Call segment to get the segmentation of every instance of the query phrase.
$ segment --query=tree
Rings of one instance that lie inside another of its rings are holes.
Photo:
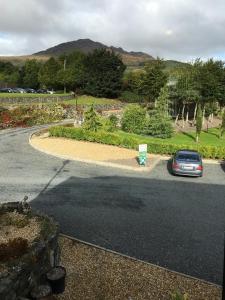
[[[139,105],[128,105],[125,109],[125,110],[122,117],[121,124],[122,129],[127,132],[138,133],[143,133],[146,123],[146,112],[144,108],[143,108]]]
[[[96,131],[100,129],[102,125],[97,114],[94,109],[93,105],[92,105],[89,110],[85,112],[84,116],[84,120],[83,127],[85,130],[93,131],[97,132]]]
[[[165,66],[163,61],[161,59],[157,58],[157,59],[152,61],[147,64],[146,65],[144,69],[145,73],[143,77],[139,91],[141,94],[145,96],[148,102],[154,102],[158,97],[160,93],[162,87],[166,85],[167,79],[167,75],[164,71]]]
[[[71,87],[73,83],[74,77],[73,78],[73,73],[71,69],[60,69],[57,74],[57,75],[56,79],[59,86],[64,89],[64,93],[66,93],[67,89]]]
[[[44,87],[45,87],[49,89],[56,88],[57,86],[57,72],[59,71],[60,67],[60,65],[55,58],[52,57],[44,63],[41,67],[38,74],[38,79],[40,84]]]
[[[163,117],[168,117],[169,115],[169,108],[170,102],[168,86],[165,85],[161,90],[158,98],[156,99],[155,104],[156,109],[159,115],[161,115]]]
[[[220,137],[221,139],[225,131],[225,111],[224,109],[222,116],[222,123],[220,129]]]
[[[125,66],[119,56],[114,53],[109,51],[105,49],[98,49],[87,55],[84,62],[85,72],[85,90],[88,94],[99,97],[116,97],[120,94],[122,85],[122,81],[123,73],[125,69]]]
[[[18,84],[19,78],[19,68],[11,63],[9,62],[4,62],[0,61],[0,85],[4,87],[12,86],[16,86]]]
[[[152,111],[150,114],[150,118],[148,119],[144,133],[155,137],[162,138],[168,138],[172,137],[174,129],[173,131],[173,128],[172,123],[170,118],[166,117],[160,117],[160,116],[156,111]]]
[[[38,88],[39,84],[38,79],[38,75],[40,68],[41,64],[35,59],[31,59],[33,60],[27,60],[24,65],[22,75],[23,73],[23,86],[25,87],[34,88],[34,89]]]
[[[160,94],[156,101],[155,109],[149,111],[149,118],[146,124],[145,133],[156,137],[163,138],[167,138],[171,137],[173,133],[173,129],[170,115],[169,114],[169,97],[168,86],[164,86],[161,90]]]
[[[197,144],[199,142],[199,138],[202,130],[203,117],[201,105],[199,103],[198,106],[197,110],[196,123],[196,140]]]
[[[186,122],[190,121],[189,120],[189,110],[190,104],[195,103],[195,106],[194,121],[197,109],[197,102],[199,101],[200,97],[197,84],[198,84],[196,80],[196,69],[191,65],[186,65],[186,66],[177,70],[175,76],[176,80],[176,84],[174,89],[173,92],[173,97],[176,101],[179,107],[178,112],[175,123],[177,122],[180,113],[181,111],[181,116],[183,123],[183,128],[185,124],[185,108],[186,110]]]

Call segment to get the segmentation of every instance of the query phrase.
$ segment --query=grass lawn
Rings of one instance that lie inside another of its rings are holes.
[[[171,138],[165,139],[155,138],[144,136],[134,134],[126,133],[122,131],[117,132],[122,136],[128,136],[136,138],[141,138],[143,142],[147,141],[145,142],[167,143],[181,145],[199,145],[220,146],[224,146],[225,148],[225,134],[220,140],[219,136],[220,130],[217,128],[212,128],[207,132],[203,131],[200,136],[200,140],[198,144],[195,141],[195,132],[182,133],[178,133],[176,134]]]
[[[106,105],[104,104],[114,105],[122,103],[120,101],[115,99],[99,98],[94,97],[90,96],[83,95],[81,96],[80,96],[75,99],[63,101],[63,103],[68,104],[70,104],[75,105],[77,100],[77,104],[80,105],[88,105],[97,104],[101,104]]]

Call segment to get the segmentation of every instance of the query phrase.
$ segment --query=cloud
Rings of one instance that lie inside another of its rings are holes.
[[[225,0],[219,0],[188,0],[122,0],[109,1],[105,0],[34,0],[14,0],[6,1],[0,0],[1,7],[0,32],[0,55],[15,54],[28,54],[39,51],[63,42],[84,38],[89,38],[109,45],[120,46],[128,50],[144,51],[155,56],[174,59],[189,60],[196,57],[212,57],[225,58],[225,37],[224,33],[225,23]]]

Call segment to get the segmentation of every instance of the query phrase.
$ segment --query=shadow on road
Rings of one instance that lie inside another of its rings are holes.
[[[222,170],[225,172],[225,161],[223,160],[220,164]]]
[[[72,177],[52,189],[49,185],[38,197],[31,202],[32,207],[53,216],[59,223],[62,232],[80,239],[168,268],[213,282],[221,284],[222,280],[223,245],[224,241],[225,209],[225,203],[224,199],[225,189],[224,185],[210,185],[201,183],[161,180],[146,178],[108,176],[87,178]]]

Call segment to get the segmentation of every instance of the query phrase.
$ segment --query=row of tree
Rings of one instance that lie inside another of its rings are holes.
[[[201,103],[203,114],[206,118],[212,117],[213,114],[217,109],[225,106],[225,68],[223,62],[211,59],[205,62],[198,59],[193,64],[187,64],[181,67],[175,69],[169,73],[166,73],[164,67],[164,62],[158,59],[146,65],[144,69],[126,74],[124,82],[127,90],[138,96],[141,101],[139,102],[147,102],[154,106],[162,88],[166,85],[168,86],[169,100],[169,105],[168,107],[169,113],[176,117],[177,122],[179,115],[184,120],[188,121],[190,112],[192,112],[194,120],[195,121],[198,103]]]
[[[14,66],[10,63],[0,62],[0,82],[12,86],[28,87],[36,89],[40,87],[44,87],[50,89],[61,89],[73,91],[79,90],[84,93],[99,97],[116,97],[120,94],[122,86],[122,80],[125,67],[119,56],[112,52],[103,49],[99,49],[89,54],[84,54],[80,52],[75,52],[69,55],[64,55],[58,58],[52,57],[43,63],[34,59],[26,61],[23,67],[18,67]]]

